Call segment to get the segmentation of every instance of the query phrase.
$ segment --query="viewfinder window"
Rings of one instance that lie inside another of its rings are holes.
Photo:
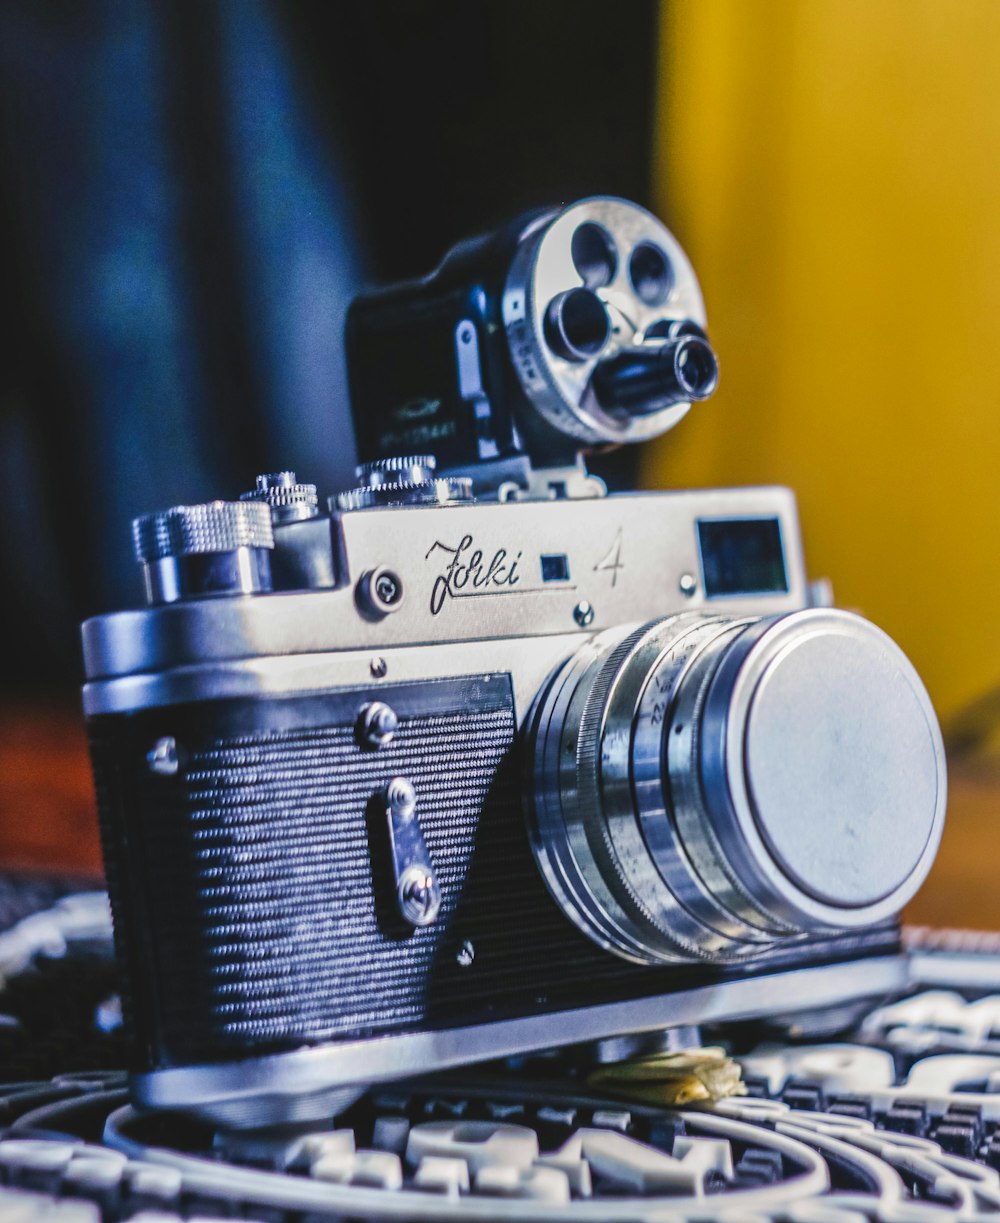
[[[706,597],[716,597],[788,592],[788,584],[782,545],[780,523],[777,518],[698,520],[697,525]]]
[[[541,555],[541,569],[543,582],[568,581],[570,576],[568,557],[564,554]]]

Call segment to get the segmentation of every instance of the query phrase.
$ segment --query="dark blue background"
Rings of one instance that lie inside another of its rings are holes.
[[[0,9],[0,262],[4,300],[0,345],[0,575],[14,636],[8,639],[3,677],[7,687],[72,686],[80,678],[76,625],[84,615],[138,602],[140,587],[131,557],[129,523],[133,515],[170,504],[238,495],[258,471],[292,467],[326,493],[350,482],[354,453],[345,396],[342,326],[348,300],[366,283],[427,272],[452,241],[529,208],[602,191],[648,200],[655,50],[655,5],[647,0],[616,10],[594,0],[330,3],[325,0],[88,0],[7,1]]]

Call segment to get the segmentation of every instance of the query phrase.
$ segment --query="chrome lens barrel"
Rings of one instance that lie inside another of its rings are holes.
[[[887,635],[852,613],[816,608],[773,617],[745,619],[689,614],[656,621],[630,633],[598,636],[560,669],[538,699],[530,724],[534,797],[530,821],[535,855],[550,889],[569,917],[597,943],[632,961],[737,960],[797,936],[858,928],[892,915],[914,894],[930,867],[942,832],[946,789],[943,744],[930,701],[913,667]]]

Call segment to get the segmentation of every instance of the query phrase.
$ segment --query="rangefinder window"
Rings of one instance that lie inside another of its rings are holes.
[[[540,557],[542,578],[543,582],[564,582],[569,581],[570,575],[568,555],[563,554],[545,554]]]
[[[729,520],[697,520],[705,595],[710,598],[743,594],[782,593],[788,590],[779,519],[775,518]]]

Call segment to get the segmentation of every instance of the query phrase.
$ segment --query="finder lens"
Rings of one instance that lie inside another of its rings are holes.
[[[575,362],[582,362],[599,354],[607,342],[610,332],[610,322],[604,304],[591,289],[577,288],[560,294],[552,300],[546,312],[545,321],[545,338],[550,348],[564,359]]]
[[[587,288],[595,289],[607,286],[613,279],[617,269],[618,259],[614,242],[603,226],[593,222],[586,222],[577,227],[571,241],[571,256],[576,269]]]
[[[633,288],[642,301],[648,305],[658,305],[666,299],[672,289],[674,281],[673,270],[667,256],[659,247],[647,242],[638,244],[632,253],[629,264],[629,273]]]
[[[593,374],[593,385],[599,402],[607,411],[639,416],[655,412],[673,404],[706,399],[715,391],[718,380],[718,364],[708,341],[692,334],[662,342],[644,343],[633,348],[620,350],[617,354],[599,363]]]

